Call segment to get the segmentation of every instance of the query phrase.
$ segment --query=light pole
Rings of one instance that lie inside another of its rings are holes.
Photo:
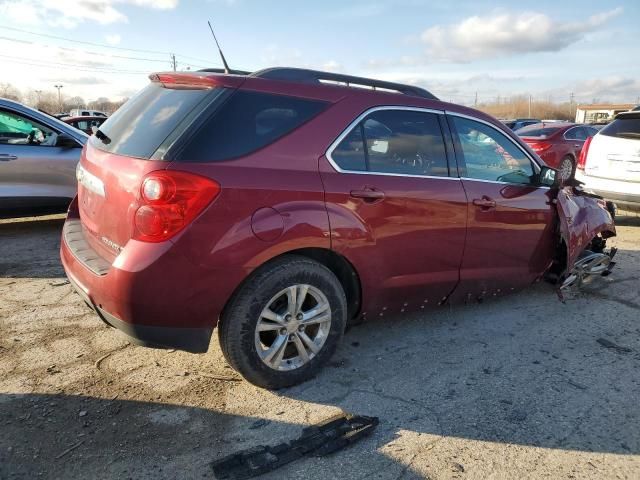
[[[63,85],[54,85],[54,86],[58,91],[58,99],[59,109],[59,113],[62,113],[61,93],[61,88],[63,88]]]

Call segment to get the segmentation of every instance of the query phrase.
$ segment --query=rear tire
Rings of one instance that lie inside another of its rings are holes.
[[[314,377],[334,353],[343,336],[347,317],[347,304],[345,294],[337,277],[324,265],[302,256],[286,255],[268,264],[256,271],[234,296],[223,313],[218,329],[221,350],[228,363],[254,385],[271,389],[277,389],[298,384]]]

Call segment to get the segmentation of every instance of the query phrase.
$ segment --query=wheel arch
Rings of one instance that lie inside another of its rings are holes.
[[[295,255],[305,257],[314,260],[329,269],[338,279],[345,293],[348,308],[347,315],[347,321],[350,322],[357,318],[361,310],[362,300],[362,290],[360,278],[354,266],[345,257],[330,249],[321,247],[304,247],[283,252],[270,258],[259,265],[235,288],[233,293],[226,302],[220,316],[222,318],[227,308],[231,303],[233,299],[241,289],[256,273],[269,264],[282,258],[282,257]]]

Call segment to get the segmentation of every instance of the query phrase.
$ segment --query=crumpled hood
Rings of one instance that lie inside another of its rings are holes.
[[[605,239],[616,235],[614,221],[606,206],[605,202],[599,197],[580,190],[572,186],[565,186],[559,190],[556,199],[556,204],[559,220],[560,235],[567,248],[567,271],[571,269],[581,252],[589,245],[593,238],[600,234]]]

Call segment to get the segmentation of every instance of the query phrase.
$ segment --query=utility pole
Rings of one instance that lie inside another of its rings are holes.
[[[575,93],[571,92],[569,98],[570,96],[569,107],[569,111],[570,117],[573,117],[573,110],[574,94]]]
[[[40,108],[40,102],[41,98],[42,90],[36,90],[34,91],[37,96],[37,101],[36,108]]]
[[[528,108],[528,117],[531,118],[532,112],[532,97],[533,96],[529,95]]]
[[[171,63],[174,73],[177,69],[177,63],[176,59],[175,54],[170,54],[171,59]]]
[[[475,93],[474,106],[477,107],[478,101],[478,92],[476,91]]]
[[[58,91],[58,99],[59,111],[61,114],[62,110],[61,93],[61,88],[63,88],[63,85],[54,85],[54,86]]]

